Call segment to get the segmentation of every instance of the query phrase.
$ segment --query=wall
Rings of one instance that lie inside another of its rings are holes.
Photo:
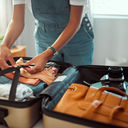
[[[107,58],[118,59],[116,60],[123,59],[128,59],[128,55],[127,51],[128,45],[128,17],[122,16],[94,16],[94,25],[95,39],[95,43],[94,60],[94,64],[105,64],[105,59]]]

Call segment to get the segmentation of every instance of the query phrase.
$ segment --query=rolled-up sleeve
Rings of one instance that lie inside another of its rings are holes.
[[[71,5],[84,6],[87,2],[87,0],[70,0],[70,5]]]
[[[13,5],[21,4],[25,4],[25,0],[13,0]]]

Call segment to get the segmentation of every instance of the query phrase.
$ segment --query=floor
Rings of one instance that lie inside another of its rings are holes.
[[[43,128],[43,124],[42,119],[41,120],[37,122],[37,124],[32,128]]]

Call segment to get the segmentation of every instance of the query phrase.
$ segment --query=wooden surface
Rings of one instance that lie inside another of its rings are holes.
[[[19,45],[13,48],[11,48],[11,52],[13,57],[25,57],[26,55],[26,46],[21,46]]]

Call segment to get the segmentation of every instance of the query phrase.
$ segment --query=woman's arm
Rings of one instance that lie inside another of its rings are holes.
[[[68,44],[68,42],[76,33],[79,29],[81,25],[82,15],[83,10],[83,6],[75,6],[71,5],[70,17],[69,22],[67,26],[64,30],[60,35],[53,45],[52,45],[57,51],[63,47],[67,42]]]
[[[79,29],[81,25],[82,18],[83,6],[75,6],[71,5],[70,13],[70,17],[69,22],[65,29],[64,30],[57,39],[52,46],[53,47],[54,47],[56,51],[60,50],[76,33]],[[44,67],[46,63],[53,55],[53,51],[51,49],[47,49],[47,50],[40,54],[35,57],[27,63],[25,64],[27,65],[31,64],[35,64],[35,66],[30,68],[27,68],[28,72],[33,73],[39,72],[39,71],[43,70]]]
[[[15,63],[15,61],[14,61],[10,51],[10,49],[13,44],[18,37],[21,33],[23,31],[24,25],[24,21],[25,5],[23,4],[19,5],[15,5],[13,9],[13,14],[12,18],[8,27],[4,38],[1,45],[0,46],[0,67],[3,69],[8,67],[8,65],[6,62],[8,59],[13,66]]]

